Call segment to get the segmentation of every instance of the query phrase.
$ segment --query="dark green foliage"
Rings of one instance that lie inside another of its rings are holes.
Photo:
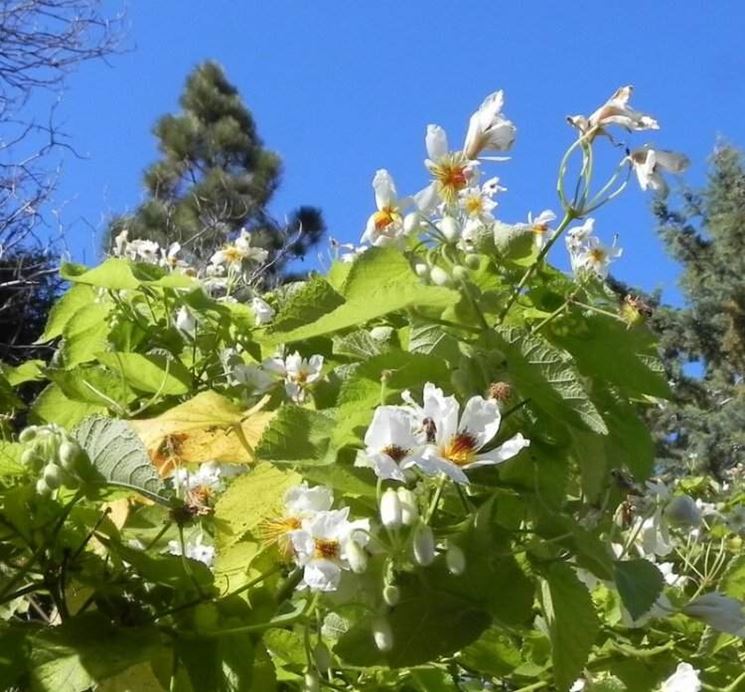
[[[714,152],[708,184],[702,192],[685,191],[680,209],[673,209],[665,203],[656,203],[655,213],[660,223],[660,234],[673,258],[681,264],[680,286],[686,303],[682,309],[657,308],[649,324],[659,336],[663,357],[675,394],[673,401],[650,411],[650,418],[659,443],[660,456],[678,466],[688,466],[706,469],[717,475],[745,460],[745,399],[742,379],[745,372],[745,181],[745,166],[741,152],[730,146],[721,146]]]
[[[253,231],[254,243],[270,251],[267,276],[278,276],[288,261],[301,256],[320,239],[325,229],[320,210],[305,205],[294,211],[284,223],[274,220],[266,209],[280,182],[281,162],[277,154],[264,147],[251,114],[244,104],[236,88],[229,82],[220,66],[213,62],[205,62],[195,68],[188,77],[180,101],[181,113],[164,115],[154,127],[161,158],[143,172],[147,199],[131,214],[118,217],[111,222],[105,241],[105,249],[109,250],[113,237],[126,228],[130,240],[142,238],[156,241],[164,246],[178,241],[186,252],[205,262],[222,245],[243,228]]]

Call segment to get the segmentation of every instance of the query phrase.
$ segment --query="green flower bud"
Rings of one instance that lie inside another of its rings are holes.
[[[331,666],[331,652],[324,642],[319,641],[314,648],[313,655],[318,670],[322,673],[326,673]]]
[[[58,453],[61,466],[66,470],[72,472],[77,470],[84,456],[83,451],[76,441],[65,439],[60,445]]]
[[[315,673],[311,672],[307,672],[304,677],[303,692],[319,692],[320,688],[320,683],[318,677]]]
[[[20,433],[19,437],[19,441],[25,444],[30,442],[36,438],[38,429],[37,426],[31,426],[26,428]]]
[[[22,464],[32,471],[38,472],[44,464],[44,460],[38,455],[35,449],[31,448],[32,449],[25,449],[20,458]]]
[[[401,596],[400,589],[398,586],[391,584],[387,584],[383,589],[382,593],[383,599],[387,605],[392,607],[398,604]]]
[[[434,536],[431,528],[422,522],[414,530],[412,546],[414,560],[418,565],[427,566],[433,562],[435,555],[435,545]]]
[[[52,489],[57,489],[62,484],[63,478],[63,472],[60,467],[53,463],[49,463],[43,468],[42,476],[47,485]]]
[[[465,281],[468,277],[468,272],[466,268],[460,265],[453,266],[452,272],[453,278],[459,281]]]
[[[432,266],[430,273],[430,278],[432,282],[436,285],[441,286],[447,286],[451,281],[450,277],[445,270],[437,266]]]
[[[464,259],[464,262],[467,267],[471,269],[478,269],[480,265],[480,256],[477,254],[467,254]]]
[[[36,483],[36,493],[42,497],[46,497],[51,496],[52,490],[43,478],[39,478]]]

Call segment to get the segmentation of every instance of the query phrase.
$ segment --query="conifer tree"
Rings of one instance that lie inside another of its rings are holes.
[[[658,440],[662,459],[676,465],[704,469],[716,475],[745,461],[745,262],[745,162],[740,151],[730,146],[721,146],[713,154],[708,184],[702,192],[684,191],[680,208],[676,210],[661,201],[654,206],[660,233],[671,256],[681,264],[680,286],[686,303],[682,309],[664,307],[656,309],[650,323],[660,336],[663,356],[674,391],[674,400],[650,411],[650,418]]]
[[[244,228],[253,234],[252,244],[269,250],[268,274],[277,276],[291,258],[301,256],[319,240],[325,229],[320,211],[312,207],[301,207],[293,212],[286,223],[277,222],[267,211],[267,206],[280,181],[281,163],[277,154],[264,147],[251,114],[219,65],[209,61],[196,67],[189,75],[180,101],[181,113],[162,116],[154,127],[161,158],[144,172],[146,199],[131,215],[120,216],[111,222],[105,248],[110,249],[112,238],[126,228],[129,240],[142,239],[154,240],[164,246],[174,242],[180,243],[186,252],[206,262],[217,249]]]

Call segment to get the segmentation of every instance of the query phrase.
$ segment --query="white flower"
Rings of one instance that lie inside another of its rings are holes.
[[[367,520],[352,522],[348,521],[349,508],[319,512],[302,522],[302,528],[291,532],[290,536],[296,560],[303,569],[303,577],[299,588],[307,587],[314,591],[334,591],[338,586],[342,571],[350,569],[347,554],[347,546],[350,541],[355,541],[362,547],[368,539],[369,524]]]
[[[375,174],[372,185],[374,190],[377,210],[369,218],[361,240],[375,246],[382,246],[396,243],[404,237],[405,233],[403,210],[406,205],[411,204],[411,200],[399,200],[393,179],[388,171],[380,168]]]
[[[238,238],[232,243],[227,244],[220,250],[214,253],[210,259],[210,263],[214,265],[224,265],[236,269],[240,269],[244,261],[253,261],[257,263],[262,263],[268,258],[268,251],[262,248],[253,247],[251,244],[251,234],[244,229],[242,229]]]
[[[584,678],[579,678],[573,683],[568,692],[582,692],[586,686],[586,682]]]
[[[539,251],[545,244],[547,237],[551,231],[550,223],[556,219],[556,214],[549,209],[542,211],[535,219],[530,212],[528,216],[528,226],[531,232],[534,234],[535,244]]]
[[[675,672],[663,682],[659,692],[700,692],[702,685],[698,676],[698,670],[693,668],[688,662],[683,662],[678,664]]]
[[[469,186],[477,174],[478,162],[472,161],[462,152],[450,152],[446,132],[439,126],[430,124],[427,128],[427,132],[425,140],[428,157],[425,161],[425,165],[430,172],[434,179],[433,183],[419,193],[415,198],[418,207],[424,211],[428,211],[435,205],[438,198],[448,206],[454,205],[457,201],[459,192]]]
[[[307,359],[304,358],[296,351],[285,359],[284,364],[285,388],[288,395],[295,401],[299,403],[304,401],[307,387],[320,378],[324,360],[323,356],[319,355],[314,355]]]
[[[645,146],[634,150],[629,154],[628,159],[632,166],[639,182],[641,189],[645,191],[649,189],[653,190],[663,197],[667,195],[669,190],[668,186],[662,175],[662,171],[678,174],[684,172],[690,163],[686,156],[674,152],[654,149],[649,146]]]
[[[179,258],[178,255],[181,250],[181,246],[178,242],[174,242],[169,246],[167,250],[161,249],[160,265],[171,269],[182,268],[188,266],[186,262]]]
[[[607,277],[610,262],[622,255],[622,249],[615,246],[615,238],[613,245],[609,247],[602,244],[597,237],[593,236],[594,220],[589,217],[582,226],[573,228],[568,231],[565,240],[567,248],[569,252],[572,271],[578,277],[587,272],[591,272],[602,278]]]
[[[670,562],[664,562],[656,564],[665,581],[668,586],[672,586],[683,587],[689,578],[679,575],[674,571],[675,567],[674,563]]]
[[[635,131],[655,129],[659,129],[659,125],[655,119],[632,109],[628,104],[633,90],[632,86],[625,86],[618,89],[604,105],[598,108],[588,119],[581,115],[570,116],[566,119],[583,134],[590,132],[597,133],[603,132],[608,125],[618,125],[629,131]]]
[[[365,245],[359,246],[349,243],[340,243],[332,238],[330,242],[333,257],[338,260],[344,263],[351,263],[355,260],[370,247]]]
[[[196,320],[189,309],[183,305],[176,314],[175,323],[176,328],[185,335],[193,337],[196,329]]]
[[[412,398],[408,391],[403,394],[404,400],[408,402],[419,428],[422,441],[427,444],[421,458],[417,463],[427,474],[441,472],[460,483],[469,483],[463,469],[486,465],[499,464],[513,457],[530,443],[519,433],[495,449],[481,451],[494,438],[500,427],[501,415],[496,401],[478,396],[471,397],[459,418],[460,407],[454,396],[445,397],[441,389],[428,382],[423,390],[423,405],[419,406]]]
[[[404,470],[420,463],[422,446],[413,429],[414,423],[410,411],[404,407],[388,406],[379,406],[375,411],[373,418],[364,438],[366,448],[357,465],[371,466],[380,479],[405,480]]]
[[[674,548],[666,525],[662,518],[662,509],[657,509],[651,517],[637,517],[630,529],[631,534],[635,536],[635,542],[637,549],[641,556],[658,556],[663,557],[669,554]]]
[[[302,528],[303,522],[308,520],[320,512],[326,512],[330,510],[333,502],[333,494],[330,488],[323,486],[308,487],[305,481],[300,484],[289,488],[284,495],[284,511],[281,517],[267,519],[262,522],[261,529],[264,539],[270,543],[277,543],[281,551],[292,554],[292,546],[290,540],[291,533]]]
[[[255,321],[257,326],[263,325],[269,323],[275,315],[275,311],[268,303],[258,296],[254,296],[251,300],[251,307],[255,316]]]
[[[161,251],[159,244],[154,241],[138,239],[129,243],[130,252],[134,253],[136,259],[140,259],[145,262],[152,263],[157,263],[159,255]]]
[[[691,617],[697,618],[716,630],[745,638],[745,614],[743,610],[744,603],[717,592],[712,592],[701,595],[690,602],[682,609],[684,613]]]
[[[201,562],[210,568],[214,565],[215,553],[215,547],[202,543],[203,538],[201,533],[195,541],[189,541],[185,542],[183,553],[187,558]],[[173,555],[182,556],[182,549],[181,542],[176,540],[171,540],[168,544],[168,552]]]
[[[499,205],[492,199],[497,192],[507,190],[499,185],[499,179],[495,177],[485,182],[481,187],[475,186],[468,187],[460,191],[458,203],[461,208],[464,212],[469,222],[478,222],[479,225],[487,225],[495,220],[492,211]]]
[[[114,239],[114,246],[113,251],[115,256],[121,257],[127,255],[128,247],[128,231],[125,229],[120,232]]]
[[[223,489],[222,472],[222,466],[214,461],[211,461],[200,464],[196,471],[191,472],[187,468],[180,467],[175,470],[172,477],[174,487],[186,490],[193,490],[197,488],[204,488],[208,490],[217,492]]]
[[[516,133],[516,128],[512,122],[503,117],[501,112],[504,101],[503,91],[499,90],[487,96],[479,108],[470,118],[464,145],[464,153],[470,159],[476,159],[482,151],[506,151],[510,149],[514,141]]]

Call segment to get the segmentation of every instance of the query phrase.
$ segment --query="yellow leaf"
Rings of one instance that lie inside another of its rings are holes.
[[[148,449],[151,459],[162,476],[170,476],[175,467],[184,463],[200,463],[212,460],[227,463],[250,463],[255,461],[253,450],[275,412],[260,411],[266,402],[266,398],[247,411],[243,411],[228,399],[212,391],[206,391],[154,418],[129,421]]]

